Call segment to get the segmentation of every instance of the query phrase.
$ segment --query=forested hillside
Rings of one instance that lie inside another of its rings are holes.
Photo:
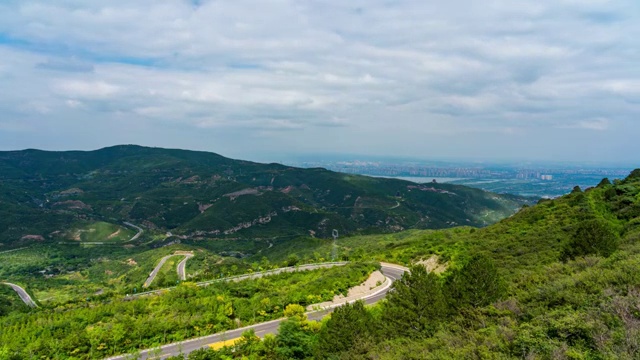
[[[485,226],[512,214],[531,199],[489,193],[461,186],[442,184],[417,185],[406,181],[342,174],[320,169],[302,169],[273,164],[262,164],[229,159],[212,153],[131,146],[118,146],[89,152],[49,152],[34,150],[0,152],[0,250],[40,241],[99,242],[125,240],[123,222],[130,222],[146,230],[146,238],[172,236],[176,239],[191,240],[219,238],[273,238],[288,236],[330,237],[334,228],[342,234],[382,232],[395,232],[411,228],[445,228],[458,225]]]
[[[370,309],[357,304],[340,308],[319,328],[310,326],[303,316],[293,316],[281,326],[279,335],[260,341],[250,332],[232,347],[219,350],[204,350],[190,354],[189,359],[265,358],[368,359],[636,359],[640,357],[640,211],[640,170],[636,170],[627,179],[611,183],[606,179],[596,188],[583,191],[577,188],[569,195],[524,209],[515,216],[484,229],[462,228],[439,231],[420,231],[390,235],[352,238],[345,244],[351,257],[374,254],[379,259],[409,263],[436,256],[439,264],[447,268],[444,273],[428,272],[423,265],[413,266],[412,272],[396,283],[386,302]]]

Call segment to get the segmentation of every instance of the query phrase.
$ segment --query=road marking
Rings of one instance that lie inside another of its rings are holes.
[[[236,339],[232,339],[218,342],[210,344],[207,346],[214,350],[218,350],[224,347],[229,347],[234,345],[242,339],[243,338],[234,338]]]

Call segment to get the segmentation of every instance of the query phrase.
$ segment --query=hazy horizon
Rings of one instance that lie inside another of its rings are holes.
[[[449,157],[441,157],[425,155],[421,156],[417,155],[398,156],[351,153],[324,153],[320,152],[314,153],[290,153],[274,154],[256,153],[243,157],[236,157],[225,153],[202,149],[192,149],[185,147],[170,147],[134,144],[116,144],[103,147],[82,149],[58,149],[36,148],[0,149],[0,152],[22,151],[31,150],[56,152],[75,151],[84,151],[88,152],[116,146],[137,146],[179,150],[211,152],[231,159],[251,161],[262,163],[277,163],[294,166],[299,166],[303,163],[324,162],[367,162],[385,164],[417,164],[434,167],[439,166],[464,165],[469,166],[522,166],[554,168],[562,169],[583,167],[588,168],[619,169],[623,168],[634,169],[640,167],[640,162],[630,162],[616,161],[610,162],[589,160],[585,161],[567,161],[497,158]]]

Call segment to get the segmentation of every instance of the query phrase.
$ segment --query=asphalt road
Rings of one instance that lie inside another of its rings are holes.
[[[258,337],[262,337],[267,334],[273,334],[277,333],[279,325],[284,319],[279,319],[270,321],[220,333],[166,345],[158,348],[141,351],[138,358],[142,360],[151,359],[163,359],[181,354],[187,354],[198,349],[205,348],[210,344],[237,338],[241,336],[243,332],[249,329],[253,329]],[[389,290],[393,282],[401,278],[403,273],[409,270],[398,265],[382,263],[382,273],[390,280],[388,284],[371,294],[366,295],[358,300],[363,300],[367,304],[372,304],[384,298]],[[337,304],[328,309],[306,313],[309,320],[318,320],[332,312],[333,308],[345,305],[343,304]],[[112,357],[106,360],[117,360],[132,359],[131,355],[123,355]]]
[[[130,227],[136,228],[135,229],[138,231],[136,235],[135,235],[129,240],[127,242],[135,241],[136,240],[143,234],[144,230],[141,228],[133,224],[128,222],[124,222],[124,224]]]
[[[153,281],[164,264],[170,257],[176,256],[180,256],[182,255],[171,254],[173,255],[168,255],[162,258],[158,264],[153,270],[143,285],[143,287],[147,287],[150,286]]]
[[[18,294],[19,296],[26,305],[32,307],[37,307],[37,305],[26,291],[21,287],[17,285],[10,283],[6,283],[6,282],[2,284],[4,284],[8,285],[14,289]]]
[[[247,274],[200,282],[196,283],[197,286],[208,286],[215,283],[223,281],[236,281],[234,282],[250,279],[256,279],[265,276],[274,275],[286,272],[290,272],[312,270],[337,266],[342,266],[346,264],[346,262],[330,262],[332,263],[312,264],[302,265],[294,267],[289,267]],[[126,297],[131,298],[160,293],[173,289],[174,287],[167,288],[143,292],[136,294],[129,295]],[[145,285],[150,280],[148,279]]]
[[[186,280],[186,269],[185,271],[186,264],[189,259],[195,255],[191,255],[190,254],[186,255],[183,255],[186,257],[178,264],[177,268],[178,278],[182,281]]]

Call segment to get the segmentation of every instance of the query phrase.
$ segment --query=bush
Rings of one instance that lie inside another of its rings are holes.
[[[504,283],[497,270],[495,264],[490,258],[480,255],[476,255],[466,264],[459,270],[455,272],[448,278],[446,290],[450,303],[453,308],[460,308],[468,306],[473,307],[478,307],[487,305],[497,300],[503,295],[505,288]]]
[[[363,301],[359,301],[352,304],[347,304],[335,310],[331,317],[322,328],[319,334],[318,343],[316,349],[316,358],[330,358],[335,355],[351,350],[357,343],[371,341],[373,334],[373,317],[365,307]]]
[[[432,273],[428,273],[423,266],[413,266],[410,273],[405,273],[402,278],[394,283],[393,288],[387,295],[388,300],[385,304],[382,322],[386,326],[386,331],[390,337],[403,336],[413,338],[422,338],[430,336],[436,331],[442,321],[446,319],[449,311],[438,276]]]
[[[594,220],[582,221],[578,226],[572,240],[564,247],[561,258],[564,261],[578,257],[592,254],[607,257],[611,255],[618,248],[618,236],[614,231],[609,223],[603,220]]]

